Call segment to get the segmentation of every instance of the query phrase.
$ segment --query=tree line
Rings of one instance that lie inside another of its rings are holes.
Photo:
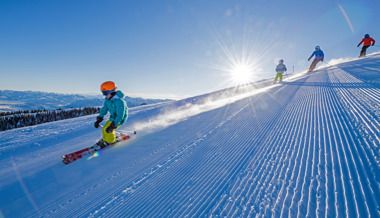
[[[89,115],[96,114],[100,112],[100,107],[83,107],[85,108],[67,109],[68,110],[59,109],[51,111],[45,110],[39,110],[7,112],[0,112],[0,131],[10,130],[11,129],[23,127],[36,125],[44,123],[56,121],[73,118]]]
[[[39,113],[49,111],[45,109],[38,109],[36,110],[26,110],[10,111],[0,112],[0,116],[7,116],[19,114],[24,114],[35,113]],[[60,110],[62,109],[58,109],[56,110]]]

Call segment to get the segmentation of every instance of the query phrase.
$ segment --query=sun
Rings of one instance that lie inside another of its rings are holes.
[[[254,37],[250,37],[249,33],[246,33],[242,38],[234,39],[228,37],[224,38],[222,34],[216,34],[216,42],[220,47],[215,51],[212,59],[213,61],[211,67],[215,69],[220,70],[223,80],[219,86],[223,87],[227,86],[230,87],[233,85],[239,87],[239,86],[252,84],[256,80],[264,75],[263,73],[262,66],[263,61],[262,60],[265,56],[266,52],[259,52],[261,48],[261,42],[252,41]],[[211,50],[209,54],[213,54]]]
[[[237,84],[239,85],[242,84],[247,84],[251,82],[253,82],[253,74],[254,68],[251,66],[247,64],[234,64],[232,68],[229,70],[231,79]]]

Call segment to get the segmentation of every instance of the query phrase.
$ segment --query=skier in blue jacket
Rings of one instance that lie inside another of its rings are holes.
[[[283,73],[287,71],[286,65],[282,64],[284,63],[284,60],[280,59],[282,60],[279,60],[279,64],[277,66],[275,70],[277,72],[274,82],[275,85],[279,77],[279,83],[283,83],[282,82]]]
[[[111,116],[104,126],[102,130],[103,134],[102,140],[100,140],[97,144],[101,149],[115,142],[116,139],[115,130],[126,122],[128,117],[128,108],[126,103],[124,99],[125,95],[121,91],[117,90],[117,87],[115,83],[111,81],[106,81],[101,86],[101,90],[105,98],[104,106],[102,107],[95,123],[94,124],[95,128],[98,128],[103,120],[105,115],[109,112]]]
[[[308,59],[309,62],[310,60],[314,55],[315,57],[315,58],[310,66],[309,71],[307,72],[312,72],[315,68],[318,62],[323,61],[324,59],[324,54],[322,50],[321,51],[320,46],[316,46],[315,49],[315,50],[312,54]]]

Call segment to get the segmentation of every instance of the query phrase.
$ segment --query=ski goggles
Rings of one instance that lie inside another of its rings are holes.
[[[115,89],[108,91],[102,91],[102,94],[105,96],[109,95],[109,94],[114,92],[117,90]]]

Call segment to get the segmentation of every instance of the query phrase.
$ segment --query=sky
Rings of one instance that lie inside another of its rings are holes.
[[[325,61],[341,58],[358,57],[360,50],[357,45],[366,33],[378,41],[376,45],[368,49],[368,53],[380,51],[380,0],[322,0],[318,1],[280,0],[183,0],[179,1],[169,0],[112,0],[108,1],[102,0],[0,0],[0,90],[37,91],[84,94],[100,94],[100,85],[105,81],[114,81],[125,94],[133,97],[178,99],[202,94],[234,86],[240,83],[272,78],[276,75],[274,70],[279,59],[283,59],[289,73],[305,71],[311,63],[307,61],[314,49],[318,44],[325,53]],[[246,75],[240,78],[235,75]]]

